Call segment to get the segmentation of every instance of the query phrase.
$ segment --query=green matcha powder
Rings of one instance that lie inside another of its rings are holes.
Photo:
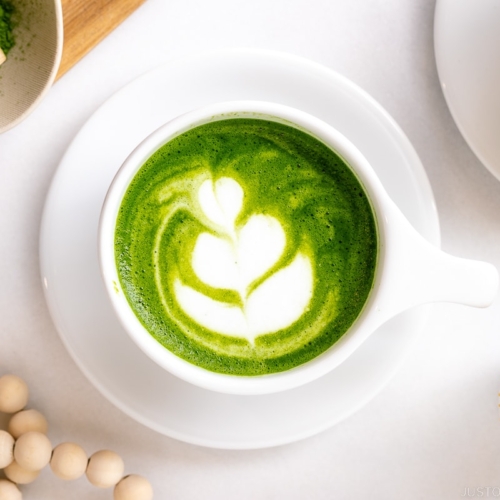
[[[0,47],[6,56],[10,50],[15,44],[13,34],[12,15],[15,9],[12,3],[8,1],[4,0],[0,0]]]

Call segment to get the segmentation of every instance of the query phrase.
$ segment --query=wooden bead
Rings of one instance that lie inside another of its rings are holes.
[[[14,442],[14,438],[7,432],[3,430],[0,430],[0,469],[4,468],[11,464],[14,459],[13,454]],[[1,495],[0,499],[1,500]]]
[[[39,412],[33,409],[21,411],[12,416],[8,425],[8,430],[12,436],[16,439],[27,432],[34,431],[46,434],[48,430],[48,423],[45,417]]]
[[[28,401],[28,396],[29,394],[27,384],[19,377],[9,374],[0,377],[0,411],[6,413],[14,413],[23,409],[26,405]]]
[[[153,490],[151,485],[148,480],[141,476],[137,475],[130,475],[123,478],[116,486],[114,490],[114,500],[152,500],[153,496]]]
[[[0,479],[0,500],[22,500],[22,495],[20,491],[15,484],[8,480]]]
[[[15,461],[3,470],[8,479],[17,484],[28,484],[32,482],[37,478],[41,471],[28,471],[20,467]]]
[[[79,445],[72,443],[61,443],[53,451],[52,457],[50,463],[51,468],[55,475],[64,480],[75,480],[82,476],[86,471],[88,460],[86,453]]]
[[[103,450],[95,453],[90,457],[86,473],[88,479],[91,484],[97,487],[104,488],[108,488],[117,484],[123,475],[124,469],[124,463],[121,457],[114,452],[107,450]]]
[[[51,458],[52,448],[49,439],[43,434],[39,432],[31,431],[20,436],[16,442],[14,448],[14,457],[16,462],[23,468],[29,471],[36,471],[40,470],[48,464]]]

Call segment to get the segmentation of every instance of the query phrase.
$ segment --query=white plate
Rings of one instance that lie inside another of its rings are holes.
[[[346,417],[369,401],[393,375],[424,325],[427,313],[424,308],[400,315],[375,333],[352,357],[328,375],[301,388],[267,396],[231,396],[200,389],[178,379],[164,371],[139,350],[122,329],[109,304],[98,269],[96,236],[100,208],[112,177],[135,145],[166,121],[186,111],[211,102],[246,99],[275,101],[301,109],[327,121],[354,142],[372,164],[390,194],[417,229],[432,242],[439,245],[439,226],[431,189],[419,159],[406,137],[386,112],[369,96],[345,78],[320,65],[293,56],[262,51],[232,50],[191,57],[169,63],[137,79],[109,99],[90,119],[73,141],[61,162],[48,195],[42,224],[40,250],[42,279],[50,311],[62,339],[75,361],[92,383],[113,403],[141,423],[164,434],[188,442],[211,447],[240,449],[268,447],[294,441],[318,433]]]
[[[435,13],[434,39],[436,59],[441,86],[452,115],[459,129],[469,145],[481,162],[500,180],[500,0],[438,0]]]

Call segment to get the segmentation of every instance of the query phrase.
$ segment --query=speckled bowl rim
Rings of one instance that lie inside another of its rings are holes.
[[[62,55],[64,34],[62,5],[61,0],[54,0],[56,24],[56,49],[53,67],[45,84],[38,96],[26,110],[18,117],[6,125],[0,128],[0,134],[9,130],[16,126],[31,114],[41,102],[53,84],[57,74],[60,64]]]

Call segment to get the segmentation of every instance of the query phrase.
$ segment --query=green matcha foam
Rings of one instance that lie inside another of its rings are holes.
[[[136,316],[155,339],[175,354],[192,363],[215,372],[239,375],[258,375],[286,370],[310,360],[327,349],[347,331],[362,309],[373,283],[377,253],[377,235],[371,206],[356,177],[338,155],[308,134],[283,124],[262,120],[241,118],[219,121],[200,126],[182,134],[161,147],[140,169],[129,186],[120,207],[115,234],[115,258],[122,288]]]

